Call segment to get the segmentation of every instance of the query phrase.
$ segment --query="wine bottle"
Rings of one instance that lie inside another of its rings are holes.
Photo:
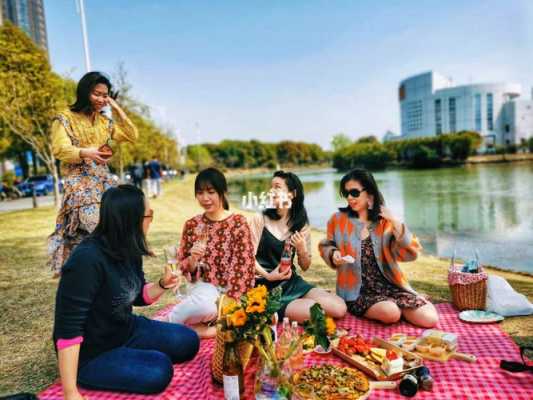
[[[232,342],[225,345],[223,364],[223,377],[224,399],[227,400],[240,400],[241,395],[244,391],[244,374],[242,365],[236,350],[237,344]]]
[[[301,369],[304,363],[304,359],[303,346],[300,342],[291,357],[290,362],[292,371],[296,371]],[[292,342],[298,342],[299,338],[299,334],[298,325],[297,321],[292,321],[291,327],[292,335]]]
[[[290,322],[288,317],[284,317],[282,327],[282,331],[279,337],[277,342],[276,351],[278,358],[283,358],[286,354],[289,348],[292,339],[291,332]]]

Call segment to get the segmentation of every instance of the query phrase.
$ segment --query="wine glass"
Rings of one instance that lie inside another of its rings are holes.
[[[172,272],[172,273],[176,274],[177,262],[177,253],[178,251],[177,246],[173,245],[168,245],[170,246],[165,247],[164,252],[166,260],[167,266],[168,264],[170,268]]]
[[[169,265],[172,274],[178,278],[178,283],[173,290],[178,300],[181,300],[188,295],[188,284],[187,280],[183,275],[181,271],[177,266],[178,262],[177,257],[178,250],[176,245],[172,245],[165,247],[164,251],[167,265]]]

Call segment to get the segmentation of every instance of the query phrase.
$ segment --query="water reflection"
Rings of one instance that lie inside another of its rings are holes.
[[[455,250],[459,256],[468,258],[472,256],[474,249],[478,249],[483,263],[533,272],[533,174],[533,163],[497,164],[422,171],[402,170],[388,171],[376,173],[375,177],[389,207],[398,217],[406,221],[412,230],[419,235],[427,252],[443,256],[451,256]],[[306,192],[306,205],[313,226],[324,230],[327,220],[336,208],[345,204],[337,191],[341,175],[331,172],[300,175]],[[230,183],[232,197],[251,191],[257,193],[267,190],[270,184],[270,178],[236,180]]]

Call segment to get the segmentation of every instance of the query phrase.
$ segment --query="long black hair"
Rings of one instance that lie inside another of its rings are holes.
[[[87,73],[82,77],[78,83],[76,91],[76,99],[75,103],[70,106],[70,110],[74,112],[78,112],[89,113],[92,111],[92,106],[90,102],[89,97],[92,91],[97,84],[104,84],[108,89],[109,94],[111,95],[112,86],[110,80],[101,72],[94,71]]]
[[[289,213],[288,225],[291,232],[295,232],[301,230],[309,221],[307,212],[304,205],[304,191],[303,186],[298,176],[293,173],[280,170],[273,173],[273,178],[279,177],[284,180],[288,188],[289,192],[293,192],[295,195],[293,199]],[[281,218],[276,209],[270,208],[263,211],[264,215],[273,220],[278,220]]]
[[[227,183],[226,179],[223,173],[216,168],[210,167],[199,172],[195,180],[194,188],[196,194],[204,190],[211,189],[211,188],[215,190],[221,199],[225,210],[229,210],[229,204],[227,199],[226,194],[228,190]]]
[[[132,185],[126,184],[111,188],[104,192],[101,200],[99,222],[92,234],[92,237],[99,239],[103,242],[105,253],[115,260],[120,261],[126,261],[149,254],[146,238],[143,229],[143,221],[145,217],[145,197],[143,191]]]
[[[339,190],[340,195],[346,198],[347,194],[345,186],[348,181],[353,180],[359,182],[369,196],[373,196],[373,208],[368,210],[368,219],[373,222],[377,222],[380,218],[381,206],[384,205],[384,199],[372,174],[368,170],[361,168],[357,168],[350,171],[341,178]],[[339,208],[340,211],[354,217],[358,217],[358,213],[352,209],[348,204],[346,207]]]

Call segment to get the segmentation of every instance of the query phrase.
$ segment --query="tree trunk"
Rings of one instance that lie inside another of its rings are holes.
[[[54,205],[58,210],[60,206],[59,178],[60,179],[58,171],[58,164],[56,159],[53,155],[52,149],[50,144],[49,146],[50,153],[49,158],[47,157],[46,165],[53,177],[54,183]]]
[[[22,171],[23,177],[24,179],[28,178],[29,174],[29,168],[26,157],[26,153],[27,152],[23,151],[18,154],[18,158]]]
[[[36,155],[36,154],[32,149],[31,153],[32,157],[32,162],[33,176],[38,175],[38,161]]]

